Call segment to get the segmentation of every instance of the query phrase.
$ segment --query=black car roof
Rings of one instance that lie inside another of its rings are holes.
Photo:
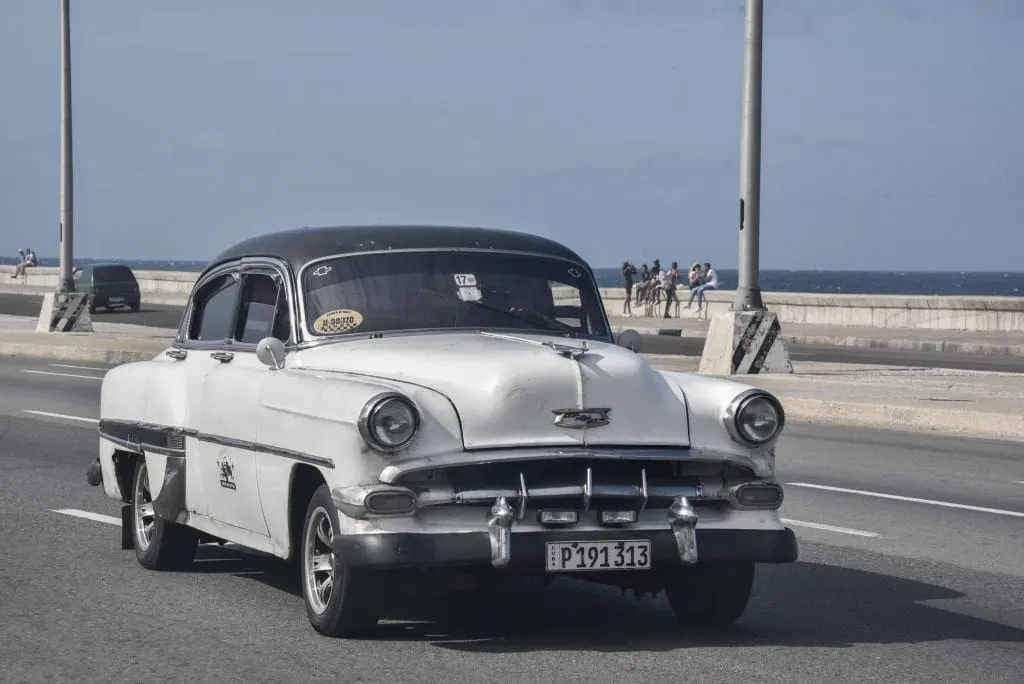
[[[583,262],[574,251],[555,241],[531,234],[501,229],[436,225],[365,225],[304,228],[268,233],[242,241],[218,254],[209,264],[208,268],[230,260],[252,256],[268,256],[284,259],[296,273],[309,262],[324,257],[362,252],[407,249],[492,249],[498,251],[515,251],[536,253]]]

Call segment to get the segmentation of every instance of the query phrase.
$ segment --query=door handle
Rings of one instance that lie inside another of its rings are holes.
[[[211,353],[211,358],[213,358],[224,363],[230,362],[233,358],[234,354],[230,352],[215,352]]]
[[[187,356],[187,352],[180,350],[176,349],[172,349],[165,352],[167,356],[176,360],[184,360]]]

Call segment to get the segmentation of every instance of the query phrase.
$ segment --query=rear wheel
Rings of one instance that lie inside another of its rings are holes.
[[[140,310],[140,304],[141,306],[140,300],[134,300],[130,305],[130,311],[133,313],[138,313]]]
[[[666,595],[678,621],[683,625],[702,624],[729,624],[738,619],[745,610],[751,594],[755,572],[755,565],[752,561],[731,563],[699,563],[695,566],[686,568],[671,576],[665,587]]]
[[[144,457],[139,457],[134,474],[132,496],[132,529],[133,543],[138,561],[142,566],[152,570],[176,570],[188,567],[194,559],[198,541],[198,534],[190,528],[167,521],[156,515],[150,488],[147,464]]]
[[[317,632],[330,637],[354,636],[375,626],[378,622],[380,593],[377,578],[367,571],[357,571],[346,567],[344,558],[339,557],[332,545],[339,529],[338,513],[331,498],[326,484],[321,484],[314,493],[309,502],[303,528],[301,552],[301,583],[308,616],[311,624]]]

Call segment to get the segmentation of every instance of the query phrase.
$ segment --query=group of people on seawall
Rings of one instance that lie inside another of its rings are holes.
[[[621,268],[626,294],[623,305],[623,316],[633,316],[632,305],[644,306],[644,316],[657,315],[664,300],[663,318],[670,318],[673,303],[678,317],[680,302],[677,292],[680,287],[686,286],[690,293],[687,308],[693,309],[694,298],[697,300],[697,312],[702,311],[705,299],[704,294],[707,290],[718,288],[718,277],[710,262],[693,264],[684,280],[679,271],[677,262],[672,262],[670,268],[662,269],[659,259],[655,259],[650,267],[644,262],[639,271],[631,261],[624,261]]]

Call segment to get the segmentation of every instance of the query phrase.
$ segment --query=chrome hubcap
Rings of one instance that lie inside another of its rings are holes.
[[[155,516],[149,484],[147,467],[144,461],[139,465],[140,471],[133,496],[133,503],[136,543],[141,551],[145,551],[151,545]]]
[[[335,555],[332,545],[334,533],[331,517],[323,506],[319,506],[312,512],[305,534],[304,557],[304,569],[306,592],[311,607],[318,615],[325,612],[333,594],[335,586]]]

